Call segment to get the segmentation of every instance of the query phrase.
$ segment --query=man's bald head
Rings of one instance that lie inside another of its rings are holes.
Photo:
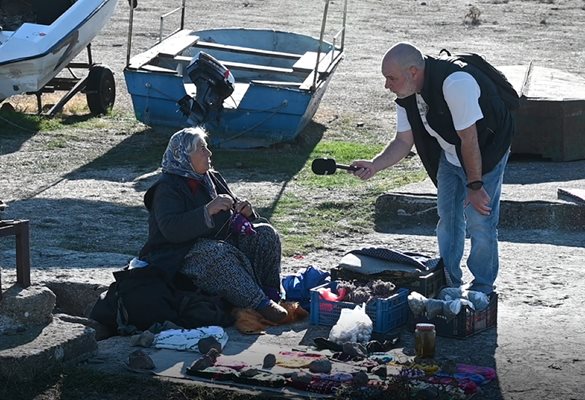
[[[425,65],[424,58],[420,50],[413,45],[407,42],[399,42],[390,48],[385,54],[382,60],[382,64],[393,63],[400,67],[403,70],[413,66],[423,71]]]
[[[390,90],[397,95],[398,98],[404,98],[416,93],[420,92],[424,84],[424,80],[425,60],[421,52],[416,47],[409,43],[404,42],[400,42],[391,47],[386,53],[383,58],[381,68],[382,75],[385,77],[385,88]]]

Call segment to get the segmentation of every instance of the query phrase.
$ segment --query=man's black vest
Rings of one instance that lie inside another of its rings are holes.
[[[452,73],[458,71],[465,71],[472,75],[478,83],[481,91],[479,102],[484,118],[476,122],[479,146],[482,159],[482,174],[490,172],[509,149],[515,129],[515,124],[512,115],[500,97],[494,83],[484,74],[473,66],[463,63],[437,59],[427,55],[425,61],[424,83],[420,94],[428,106],[428,111],[426,117],[429,124],[445,141],[455,146],[459,160],[464,167],[461,151],[461,141],[454,127],[451,113],[444,98],[442,89],[444,80]],[[405,108],[413,132],[416,149],[428,174],[436,186],[436,180],[441,150],[440,146],[436,139],[429,135],[423,124],[417,105],[415,94],[405,98],[399,99],[395,102]]]

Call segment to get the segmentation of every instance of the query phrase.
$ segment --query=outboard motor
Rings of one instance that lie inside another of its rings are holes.
[[[223,109],[223,101],[232,94],[234,90],[235,79],[229,69],[216,59],[210,55],[204,52],[199,52],[192,60],[183,73],[185,87],[188,94],[177,102],[182,113],[188,117],[195,126],[206,122],[211,112],[218,113]],[[192,90],[188,89],[190,81],[194,84],[196,89],[195,96],[189,94]]]

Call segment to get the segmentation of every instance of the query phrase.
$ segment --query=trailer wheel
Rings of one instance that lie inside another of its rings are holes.
[[[115,84],[113,73],[108,67],[100,65],[91,67],[88,75],[86,88],[85,90],[88,106],[93,115],[98,115],[107,114],[113,107],[116,93]]]

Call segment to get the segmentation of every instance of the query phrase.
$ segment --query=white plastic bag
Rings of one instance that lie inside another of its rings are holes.
[[[341,311],[340,316],[337,322],[332,328],[329,334],[329,340],[339,344],[350,342],[359,342],[364,343],[369,341],[372,333],[373,325],[372,321],[365,311],[365,302],[362,306],[358,305],[354,309],[344,308]]]

